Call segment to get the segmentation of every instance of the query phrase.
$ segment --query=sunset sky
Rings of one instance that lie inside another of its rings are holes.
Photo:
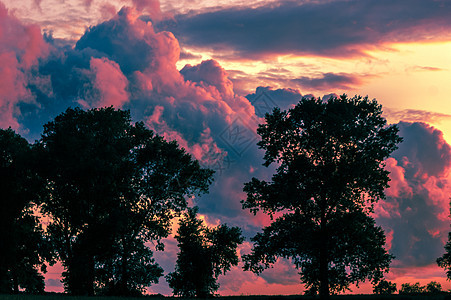
[[[108,106],[130,110],[134,121],[144,121],[147,126],[170,140],[175,140],[204,165],[217,171],[209,194],[193,200],[209,225],[224,223],[241,227],[247,239],[240,249],[241,254],[250,253],[250,238],[270,221],[263,215],[254,216],[241,209],[243,183],[254,177],[267,180],[275,169],[262,167],[263,152],[256,147],[257,137],[255,130],[265,113],[277,106],[287,110],[304,96],[328,97],[332,94],[365,95],[383,105],[384,115],[391,124],[398,124],[404,142],[386,163],[392,177],[386,200],[377,205],[374,216],[387,234],[387,249],[396,257],[386,278],[397,283],[439,281],[445,289],[451,289],[451,282],[445,280],[445,271],[436,266],[435,260],[442,255],[450,228],[449,199],[451,188],[451,46],[451,0],[322,0],[274,1],[214,0],[0,0],[0,128],[11,127],[32,142],[40,137],[43,125],[70,106],[88,108]],[[280,260],[275,266],[258,277],[237,267],[219,279],[221,295],[260,294],[294,294],[304,292],[297,273],[290,261]],[[173,271],[177,250],[175,239],[167,239],[165,252],[155,252],[157,261],[167,273]],[[46,276],[47,291],[63,291],[59,280],[61,265],[55,265]],[[162,277],[160,283],[149,288],[150,293],[172,294]],[[364,284],[353,293],[371,293],[372,285]]]

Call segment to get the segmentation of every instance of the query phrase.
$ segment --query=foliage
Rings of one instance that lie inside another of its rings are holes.
[[[47,192],[42,211],[51,216],[52,221],[48,228],[52,240],[65,269],[63,279],[66,290],[72,294],[106,294],[125,295],[138,293],[146,286],[157,281],[162,272],[152,258],[152,251],[144,245],[148,241],[155,241],[158,249],[164,249],[160,239],[167,237],[171,228],[171,220],[187,206],[186,198],[207,191],[212,177],[212,171],[204,169],[174,142],[168,142],[145,127],[143,123],[132,124],[129,112],[110,107],[85,111],[78,108],[67,110],[45,125],[43,135],[37,146],[39,150],[42,174],[47,180]]]
[[[265,152],[265,167],[275,163],[279,166],[270,183],[254,178],[244,186],[248,198],[242,202],[244,209],[248,209],[255,214],[260,210],[272,217],[278,213],[278,218],[252,239],[254,246],[252,253],[244,257],[245,269],[260,273],[276,261],[277,257],[291,258],[300,272],[302,282],[314,293],[319,291],[322,298],[328,298],[329,294],[346,290],[350,284],[370,279],[377,283],[388,269],[392,256],[384,250],[385,238],[383,231],[368,214],[372,209],[372,204],[385,197],[384,190],[388,186],[389,172],[384,169],[384,161],[396,148],[401,139],[397,134],[398,130],[396,126],[387,126],[380,105],[374,100],[358,97],[350,98],[343,96],[325,101],[318,99],[303,99],[293,108],[288,111],[281,111],[277,108],[265,117],[266,122],[258,127],[258,134],[263,138],[258,144]]]
[[[0,189],[1,193],[0,202],[1,207],[0,214],[0,293],[19,293],[19,287],[30,293],[40,293],[44,291],[44,278],[40,272],[46,272],[44,261],[52,261],[52,252],[46,240],[38,218],[33,215],[33,208],[38,200],[35,196],[40,187],[40,180],[33,168],[33,155],[31,146],[27,141],[11,129],[0,130]]]
[[[425,292],[429,294],[438,294],[442,293],[442,288],[441,284],[435,281],[430,281],[425,287]]]
[[[175,271],[166,276],[169,285],[173,290],[174,295],[186,297],[204,297],[211,296],[219,287],[217,280],[220,274],[225,274],[233,266],[238,264],[237,248],[244,240],[238,227],[229,227],[226,225],[220,225],[215,228],[209,228],[204,225],[202,220],[197,218],[198,208],[188,208],[188,210],[180,221],[176,237],[180,251],[178,254]]]
[[[448,235],[448,241],[445,246],[445,252],[443,256],[437,259],[437,262],[438,266],[443,268],[446,270],[447,278],[451,280],[451,232],[449,232]],[[450,203],[450,217],[451,215],[451,201]]]
[[[124,287],[120,284],[124,282],[128,285],[125,288],[129,296],[137,296],[141,295],[145,287],[152,283],[158,283],[158,278],[163,275],[163,269],[154,262],[152,251],[144,245],[142,240],[134,239],[135,245],[131,248],[135,250],[128,255],[128,264],[133,267],[128,274],[129,278],[124,281],[122,277],[124,274],[120,271],[123,265],[121,253],[124,253],[123,244],[119,243],[111,246],[113,250],[111,255],[106,255],[106,260],[99,256],[96,264],[97,294],[112,295],[119,295],[124,294]]]
[[[414,283],[416,284],[404,283],[402,284],[400,289],[398,294],[405,295],[421,294],[425,292],[425,287],[420,285],[420,283],[418,282]]]
[[[377,283],[374,287],[373,289],[373,293],[379,295],[389,295],[394,294],[397,290],[396,283],[393,283],[384,279],[383,279]]]
[[[417,282],[414,284],[406,283],[402,284],[400,291],[399,289],[399,294],[402,295],[412,295],[427,294],[431,295],[432,294],[439,294],[443,293],[441,284],[435,281],[431,281],[425,286],[421,286],[419,282]]]

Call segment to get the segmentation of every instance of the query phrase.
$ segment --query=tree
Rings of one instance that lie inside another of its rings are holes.
[[[443,256],[437,259],[437,262],[438,266],[443,268],[446,270],[447,278],[451,280],[451,232],[449,232],[448,237],[448,241],[445,246],[445,252]],[[451,215],[451,201],[450,203],[450,217]]]
[[[389,295],[394,294],[397,290],[396,283],[393,283],[384,279],[382,279],[375,285],[373,289],[373,293],[379,295]]]
[[[46,272],[45,261],[52,262],[52,252],[45,237],[38,218],[34,215],[33,209],[38,202],[37,195],[42,183],[32,167],[33,161],[33,154],[31,146],[26,140],[9,128],[5,130],[0,130],[0,203],[1,207],[0,214],[0,293],[19,293],[19,287],[30,293],[40,293],[44,291],[44,277],[40,272]]]
[[[418,282],[414,283],[416,284],[405,283],[401,285],[401,289],[399,290],[399,294],[402,295],[417,295],[425,293],[425,287],[420,285],[420,283]]]
[[[40,151],[41,171],[47,180],[47,193],[42,210],[50,216],[53,222],[47,227],[64,267],[63,280],[66,291],[72,294],[106,294],[125,295],[138,293],[146,286],[158,281],[163,271],[152,259],[152,252],[144,243],[155,242],[157,250],[163,249],[162,239],[170,233],[172,219],[187,207],[186,198],[208,191],[213,171],[201,168],[197,162],[174,142],[168,142],[148,129],[140,122],[132,124],[129,111],[116,110],[111,107],[85,111],[78,108],[70,108],[45,125],[43,135],[37,146]]]
[[[255,243],[250,255],[243,256],[245,270],[250,270],[258,274],[275,262],[278,257],[291,258],[300,271],[301,279],[312,294],[318,292],[324,300],[331,294],[348,289],[348,285],[369,279],[377,283],[388,269],[392,258],[383,247],[385,243],[384,232],[369,215],[375,202],[385,197],[384,192],[389,183],[388,171],[384,170],[384,161],[396,148],[401,139],[397,134],[397,126],[387,126],[382,114],[381,106],[367,98],[357,97],[350,98],[343,96],[325,101],[318,99],[303,99],[293,108],[288,111],[281,111],[277,108],[265,116],[266,123],[260,125],[257,131],[262,139],[258,144],[260,148],[265,150],[264,167],[276,163],[278,167],[270,183],[254,178],[243,186],[248,198],[242,201],[243,209],[248,209],[255,214],[260,210],[272,217],[277,216],[276,220],[251,239]]]
[[[430,281],[425,287],[425,293],[430,294],[438,294],[442,293],[442,288],[441,284],[435,281]]]
[[[223,224],[211,229],[203,225],[203,221],[197,218],[198,208],[188,208],[188,210],[180,221],[176,237],[180,251],[177,256],[175,271],[166,276],[169,285],[173,290],[174,295],[178,295],[184,297],[204,297],[211,296],[219,287],[217,280],[220,274],[225,274],[233,266],[238,264],[237,248],[244,240],[238,227],[229,227]]]

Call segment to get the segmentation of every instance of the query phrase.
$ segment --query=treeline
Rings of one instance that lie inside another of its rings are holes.
[[[179,247],[175,271],[165,276],[175,295],[205,297],[218,290],[217,278],[238,263],[237,246],[244,241],[240,228],[223,225],[209,229],[197,216],[197,209],[188,207],[187,199],[206,193],[213,179],[213,170],[205,169],[174,141],[168,142],[147,128],[142,122],[132,123],[129,112],[110,108],[86,110],[70,108],[45,125],[40,139],[31,145],[11,129],[0,130],[0,180],[2,209],[0,215],[0,293],[18,292],[20,288],[33,293],[43,292],[45,266],[60,259],[64,268],[62,280],[66,292],[75,295],[138,295],[163,275],[163,270],[153,258],[153,250],[147,246],[153,243],[155,250],[164,250],[163,239],[170,235],[173,218],[182,216],[176,236]],[[243,256],[244,268],[258,274],[273,264],[280,257],[292,259],[309,294],[320,294],[322,299],[348,289],[351,284],[370,279],[375,286],[384,282],[383,274],[388,271],[392,256],[385,249],[385,234],[370,215],[372,204],[384,198],[384,189],[388,187],[389,178],[383,162],[401,141],[396,126],[388,126],[376,101],[344,95],[324,102],[318,99],[303,99],[289,111],[274,110],[259,127],[258,132],[262,139],[257,145],[266,151],[264,166],[276,163],[278,167],[270,182],[254,178],[243,186],[248,198],[242,201],[242,207],[256,214],[259,210],[275,218],[272,223],[251,239],[255,243],[251,253]],[[451,276],[450,241],[445,255],[437,261]]]
[[[435,281],[430,281],[426,286],[421,286],[419,282],[413,284],[407,283],[403,283],[399,291],[399,295],[436,295],[446,293],[442,288],[441,284]],[[390,295],[395,293],[398,291],[396,283],[393,283],[384,279],[374,286],[373,293],[379,295]]]

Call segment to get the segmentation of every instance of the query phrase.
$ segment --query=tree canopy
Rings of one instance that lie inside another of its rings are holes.
[[[47,181],[47,191],[42,210],[52,218],[47,229],[65,269],[63,276],[66,291],[72,294],[105,294],[126,295],[140,293],[143,288],[157,281],[163,271],[154,261],[151,250],[145,244],[153,241],[158,249],[164,249],[160,239],[167,237],[170,232],[172,218],[187,207],[187,198],[208,191],[213,171],[201,168],[197,162],[174,142],[168,142],[148,129],[140,122],[132,124],[129,112],[108,107],[86,111],[78,108],[70,108],[45,125],[42,137],[38,144],[42,173]]]
[[[40,293],[44,291],[44,279],[42,272],[46,271],[45,261],[52,261],[52,251],[46,239],[38,218],[33,213],[33,208],[39,201],[38,196],[42,183],[33,167],[33,155],[31,145],[23,138],[11,129],[0,130],[0,249],[0,293],[19,292],[19,287],[30,293]]]
[[[393,294],[397,291],[397,287],[396,283],[393,283],[384,279],[383,279],[378,282],[378,283],[374,285],[373,289],[373,293],[377,295],[389,295]]]
[[[448,241],[445,246],[445,252],[442,257],[438,258],[437,261],[438,266],[444,268],[446,271],[447,277],[450,281],[451,279],[451,230],[448,234]],[[451,200],[450,202],[450,218],[451,216]]]
[[[224,224],[214,228],[209,228],[203,224],[202,220],[197,218],[198,209],[196,208],[189,208],[179,223],[179,227],[176,237],[180,251],[177,256],[175,271],[170,273],[166,277],[169,285],[173,290],[174,295],[178,295],[184,297],[203,297],[212,296],[214,292],[218,290],[219,286],[217,280],[220,274],[225,274],[233,266],[238,264],[237,248],[244,240],[238,227],[230,227]]]
[[[292,109],[285,111],[275,108],[271,114],[266,114],[265,123],[260,125],[257,131],[262,140],[258,144],[260,148],[265,150],[264,165],[278,164],[277,170],[270,182],[254,178],[245,185],[244,190],[247,194],[247,199],[242,201],[243,208],[255,213],[261,210],[276,219],[253,238],[254,245],[251,254],[244,256],[245,268],[258,274],[276,261],[278,257],[291,258],[300,272],[301,280],[312,294],[319,291],[322,298],[328,298],[329,294],[345,290],[351,284],[370,279],[377,283],[388,269],[392,256],[384,249],[385,237],[383,230],[375,224],[374,219],[368,215],[372,210],[372,204],[385,197],[384,189],[388,187],[389,172],[384,169],[384,161],[396,148],[401,139],[397,134],[397,126],[387,126],[386,121],[382,116],[382,108],[376,101],[356,96],[351,99],[344,95],[338,98],[333,97],[327,101],[313,98],[303,99]]]

